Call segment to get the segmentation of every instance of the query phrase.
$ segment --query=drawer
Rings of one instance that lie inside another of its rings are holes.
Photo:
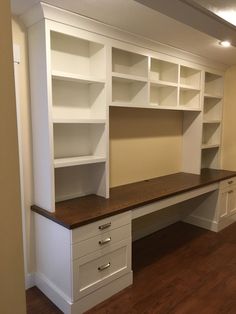
[[[76,260],[74,260],[73,265],[73,288],[74,300],[78,299],[105,285],[114,280],[127,273],[131,271],[131,238],[129,238],[113,245],[109,253],[103,255],[101,251],[99,251]]]
[[[72,230],[72,237],[71,242],[72,244],[78,242],[82,241],[95,236],[100,235],[103,233],[114,229],[131,223],[131,211],[127,211],[127,212],[109,217],[81,227]]]
[[[124,226],[105,232],[104,232],[96,236],[72,245],[72,258],[75,259],[86,255],[94,252],[98,250],[103,250],[104,254],[110,249],[113,244],[120,241],[131,237],[131,224],[129,224]]]
[[[220,180],[219,187],[221,189],[223,189],[231,186],[235,184],[236,184],[236,177],[234,177],[229,179],[221,181]]]

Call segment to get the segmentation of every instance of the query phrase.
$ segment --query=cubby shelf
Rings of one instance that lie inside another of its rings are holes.
[[[190,85],[180,84],[180,90],[187,91],[200,91],[200,88],[196,88]]]
[[[138,81],[139,82],[147,82],[147,78],[140,76],[128,74],[125,74],[116,72],[112,72],[112,75],[113,79],[118,81],[121,80],[121,81],[134,82]]]
[[[84,75],[77,74],[65,72],[59,71],[54,71],[56,70],[52,71],[52,78],[58,80],[68,81],[77,82],[88,84],[93,83],[105,83],[105,78],[96,77]]]
[[[98,163],[101,163],[106,161],[106,158],[101,156],[79,156],[79,157],[61,158],[54,159],[54,168],[58,168],[75,166],[82,165]]]
[[[204,93],[204,97],[207,98],[219,99],[220,101],[223,97],[223,95],[215,94]]]
[[[216,120],[203,120],[203,124],[220,124],[221,122],[221,120],[214,119]]]
[[[54,118],[53,121],[53,123],[58,124],[66,124],[75,123],[82,124],[105,124],[106,122],[106,120],[104,119],[99,119],[93,118],[89,119],[83,118],[85,119],[75,118]]]
[[[220,144],[204,144],[200,147],[203,149],[207,149],[218,148],[220,147]]]
[[[179,85],[176,83],[174,83],[166,81],[158,80],[152,80],[154,79],[150,80],[150,84],[154,86],[161,87],[167,86],[168,88],[168,86],[171,87],[176,87]]]

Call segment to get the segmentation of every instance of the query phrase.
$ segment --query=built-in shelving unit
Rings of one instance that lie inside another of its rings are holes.
[[[41,83],[33,98],[33,114],[35,153],[35,188],[36,192],[35,203],[50,211],[54,211],[56,201],[93,193],[109,198],[109,163],[108,106],[182,111],[182,170],[186,172],[199,173],[201,168],[206,166],[215,167],[219,159],[221,131],[221,120],[223,89],[223,79],[221,75],[202,66],[160,53],[116,40],[110,42],[101,36],[74,28],[59,26],[52,22],[47,28],[48,41],[44,40],[44,29],[36,25],[31,27],[30,38],[31,46],[32,81]],[[38,53],[44,48],[44,58]],[[190,151],[194,158],[189,157]]]
[[[221,137],[221,130],[222,110],[223,88],[223,77],[219,75],[209,72],[205,72],[204,96],[203,111],[203,120],[202,143],[202,168],[220,168],[220,159]]]

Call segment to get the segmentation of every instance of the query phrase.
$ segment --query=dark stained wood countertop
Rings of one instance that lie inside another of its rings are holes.
[[[223,170],[203,169],[200,175],[190,174],[182,172],[138,182],[116,187],[110,189],[110,198],[108,199],[95,195],[90,195],[56,203],[56,209],[54,213],[49,212],[35,205],[31,207],[33,211],[44,216],[65,227],[68,229],[72,229],[95,221],[100,219],[127,211],[165,198],[206,186],[236,176],[236,172]]]

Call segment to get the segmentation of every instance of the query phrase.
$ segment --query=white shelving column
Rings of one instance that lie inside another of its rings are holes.
[[[105,197],[109,197],[109,187],[107,171],[108,149],[108,126],[106,82],[106,48],[104,44],[98,42],[94,39],[80,38],[79,29],[75,35],[73,28],[68,28],[64,31],[58,30],[58,24],[46,20],[33,25],[29,29],[31,83],[34,156],[35,196],[35,204],[49,211],[55,211],[55,202],[90,194],[97,194]]]
[[[202,141],[202,157],[201,168],[220,168],[221,135],[222,110],[223,94],[223,76],[214,73],[206,72],[205,73],[204,99],[203,116]]]

